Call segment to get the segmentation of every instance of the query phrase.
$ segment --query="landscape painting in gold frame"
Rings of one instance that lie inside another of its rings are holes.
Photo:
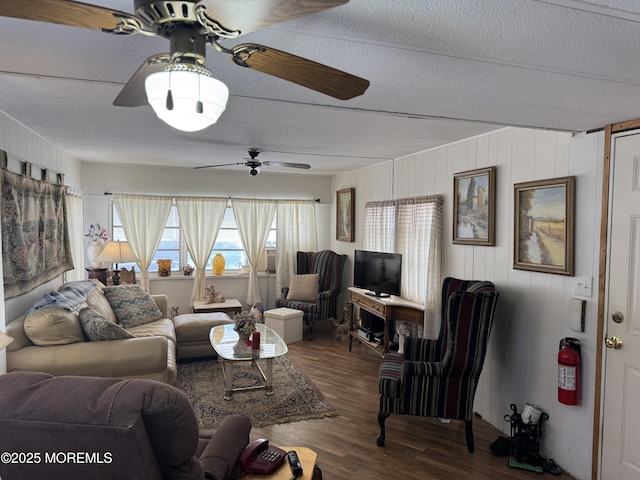
[[[336,239],[340,241],[353,242],[354,240],[354,235],[355,199],[354,188],[348,188],[336,191]]]
[[[514,229],[514,268],[570,276],[574,276],[575,196],[575,176],[513,184],[515,200],[514,207],[515,216]]]
[[[495,192],[496,166],[458,173],[454,175],[454,208],[453,231],[453,243],[470,245],[489,246],[495,245]]]

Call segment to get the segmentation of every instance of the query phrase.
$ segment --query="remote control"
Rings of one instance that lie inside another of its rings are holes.
[[[292,451],[287,452],[287,458],[291,468],[294,478],[302,474],[303,470],[300,462],[296,452],[292,450]]]

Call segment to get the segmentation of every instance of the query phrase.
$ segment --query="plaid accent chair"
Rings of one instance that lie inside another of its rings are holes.
[[[392,353],[386,354],[380,366],[379,377],[380,407],[378,417],[380,433],[377,439],[378,446],[383,446],[385,441],[385,421],[391,413],[450,419],[464,420],[467,447],[470,454],[474,452],[474,445],[472,425],[474,397],[486,354],[487,344],[499,296],[492,283],[487,281],[467,281],[448,277],[443,282],[442,297],[441,332],[436,340],[413,337],[406,337],[404,354]]]
[[[304,312],[305,335],[308,339],[312,338],[314,325],[317,321],[328,318],[337,318],[337,300],[341,291],[344,266],[348,255],[340,255],[330,250],[323,250],[318,252],[306,252],[298,251],[296,255],[297,267],[296,274],[319,274],[319,292],[314,302],[306,302],[286,299],[289,287],[282,288],[282,298],[276,301],[276,307],[285,307],[300,310]]]

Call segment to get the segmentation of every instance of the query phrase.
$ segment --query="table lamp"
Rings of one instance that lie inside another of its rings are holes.
[[[139,259],[133,252],[127,242],[116,241],[112,241],[107,244],[105,249],[100,253],[96,259],[96,261],[110,263],[115,265],[114,273],[112,279],[114,285],[120,285],[120,278],[118,266],[119,263],[137,262]]]
[[[14,338],[5,334],[4,332],[0,331],[0,351],[4,350],[9,344],[13,342]]]

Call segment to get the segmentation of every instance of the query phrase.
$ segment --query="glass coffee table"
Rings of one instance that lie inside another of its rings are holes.
[[[221,364],[225,383],[225,389],[224,400],[230,400],[234,392],[258,389],[266,389],[266,395],[273,395],[273,359],[288,353],[288,348],[285,342],[275,331],[263,324],[257,323],[256,328],[260,333],[260,349],[248,349],[235,353],[234,348],[239,338],[238,334],[233,330],[234,324],[217,325],[210,330],[210,342],[216,353]],[[233,366],[239,362],[247,362],[251,362],[259,371],[264,381],[263,385],[233,388]],[[255,360],[264,359],[266,364],[266,373]]]

